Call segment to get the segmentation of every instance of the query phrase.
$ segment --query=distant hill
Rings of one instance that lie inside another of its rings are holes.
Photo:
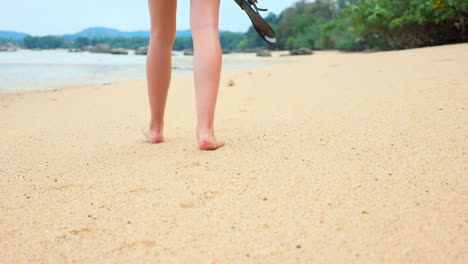
[[[79,37],[96,38],[130,38],[137,37],[146,38],[150,36],[150,31],[134,31],[128,32],[120,31],[116,29],[101,27],[92,27],[79,32],[74,34],[66,34],[58,37],[62,37],[65,39],[75,39]],[[0,31],[0,38],[4,38],[17,40],[21,40],[25,37],[29,35],[25,33],[10,31]],[[176,34],[177,37],[191,37],[191,30],[178,30]]]
[[[28,34],[19,32],[9,31],[0,31],[0,38],[11,39],[17,40],[21,40],[26,36],[28,36]]]
[[[128,32],[120,31],[116,29],[101,27],[91,27],[93,28],[88,28],[82,31],[75,34],[71,34],[63,35],[64,38],[69,39],[75,39],[79,37],[96,38],[126,38],[139,37],[146,38],[150,36],[150,31],[134,31]],[[176,33],[176,37],[191,37],[191,30],[181,30]]]

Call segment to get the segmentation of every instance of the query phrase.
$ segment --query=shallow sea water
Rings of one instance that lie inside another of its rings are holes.
[[[146,78],[146,56],[132,54],[124,55],[98,54],[86,52],[78,53],[72,53],[65,50],[44,50],[40,51],[26,50],[20,50],[15,52],[0,52],[0,91],[41,90],[58,88],[71,85],[106,83],[127,80],[142,80]],[[279,58],[258,58],[251,54],[231,56],[223,56],[223,71],[256,67],[284,63]],[[173,76],[192,74],[192,68],[193,56],[183,56],[181,52],[173,52]]]

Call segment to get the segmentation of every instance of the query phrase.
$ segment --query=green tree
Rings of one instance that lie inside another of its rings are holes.
[[[351,14],[355,22],[356,30],[366,36],[372,36],[376,39],[387,42],[393,48],[408,48],[449,43],[457,42],[466,40],[466,32],[468,1],[464,0],[360,0],[351,6]]]
[[[84,37],[81,37],[77,38],[74,42],[74,47],[77,48],[84,48],[82,47],[86,46],[90,45],[90,40],[88,38]]]
[[[193,50],[193,42],[191,37],[179,37],[175,39],[175,42],[173,48],[175,50],[181,50],[188,49]]]
[[[243,40],[244,34],[242,33],[234,32],[224,31],[220,33],[220,42],[223,50],[226,51],[234,51],[238,50],[239,43]]]
[[[26,48],[30,48],[31,49],[35,48],[46,49],[54,49],[64,47],[64,41],[62,38],[54,36],[36,37],[29,36],[25,37],[23,41]]]

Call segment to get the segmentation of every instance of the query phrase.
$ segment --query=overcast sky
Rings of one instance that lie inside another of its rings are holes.
[[[59,35],[78,32],[89,27],[109,27],[124,31],[149,30],[149,17],[147,0],[82,0],[78,1],[64,0],[0,0],[0,30],[24,32],[33,35]],[[246,31],[251,23],[247,16],[233,0],[221,0],[220,29],[235,31]],[[190,0],[178,0],[178,30],[189,29],[189,12]],[[259,7],[267,8],[277,14],[298,0],[259,0]]]

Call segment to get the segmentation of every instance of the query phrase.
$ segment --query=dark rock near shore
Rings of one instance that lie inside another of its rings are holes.
[[[314,52],[310,49],[304,48],[300,48],[298,49],[294,49],[290,50],[290,55],[294,55],[292,56],[299,55],[312,55],[313,53]]]
[[[116,48],[118,49],[112,49],[111,53],[115,55],[128,55],[128,50],[120,48]]]
[[[268,50],[259,50],[258,52],[257,50],[256,56],[259,57],[271,57],[272,55],[270,51]]]
[[[112,49],[109,45],[105,44],[99,44],[95,46],[91,49],[92,54],[93,53],[112,53]]]
[[[11,42],[7,42],[0,45],[0,51],[10,51],[8,52],[16,51],[20,48],[13,43]]]
[[[187,49],[183,51],[183,55],[186,56],[193,56],[194,54],[192,50],[189,50]]]
[[[146,47],[141,47],[135,51],[135,55],[147,55],[148,51],[148,46],[144,46]]]

